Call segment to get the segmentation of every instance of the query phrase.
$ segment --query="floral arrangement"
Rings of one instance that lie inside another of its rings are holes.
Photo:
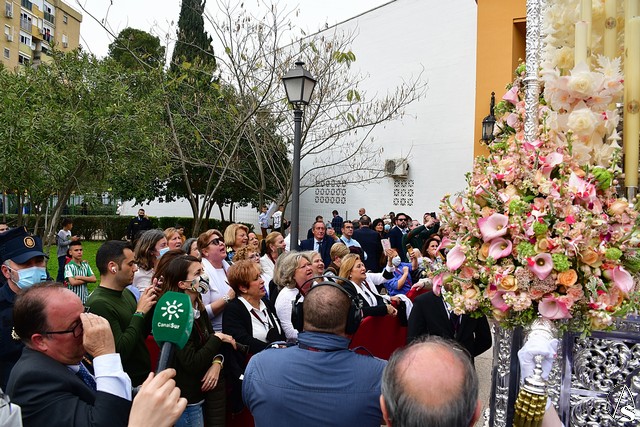
[[[616,111],[608,108],[622,93],[622,80],[619,61],[599,57],[595,71],[590,71],[586,65],[573,68],[568,76],[560,76],[556,67],[543,69],[544,92],[540,102],[538,138],[533,142],[524,142],[524,96],[523,92],[524,64],[516,70],[516,78],[496,108],[497,121],[494,140],[488,144],[489,156],[476,158],[472,172],[467,176],[468,188],[457,197],[445,196],[441,205],[441,217],[445,238],[441,246],[449,247],[446,265],[434,278],[434,290],[446,289],[445,297],[457,314],[468,313],[492,317],[507,327],[529,324],[539,316],[552,320],[562,320],[558,326],[584,332],[609,327],[615,318],[637,310],[640,300],[637,290],[640,270],[639,233],[636,224],[638,213],[626,199],[618,197],[615,188],[619,174],[620,149],[616,129],[619,119]]]
[[[574,24],[580,20],[580,14],[581,0],[549,0],[544,11],[543,28],[544,40],[543,61],[547,66],[554,67],[564,71],[574,67],[574,44],[575,40],[574,29]],[[592,36],[590,43],[593,55],[603,54],[603,40],[605,16],[605,9],[604,0],[592,0]],[[617,2],[616,25],[618,40],[617,45],[619,50],[615,56],[622,56],[624,28],[625,21],[621,2]]]

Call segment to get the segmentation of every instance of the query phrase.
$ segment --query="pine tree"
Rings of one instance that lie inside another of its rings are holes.
[[[186,62],[196,65],[200,68],[207,68],[212,72],[216,67],[216,63],[212,43],[212,39],[206,31],[204,27],[203,13],[205,8],[206,0],[182,0],[181,9],[178,23],[177,38],[172,58],[171,69],[176,72],[180,65]]]

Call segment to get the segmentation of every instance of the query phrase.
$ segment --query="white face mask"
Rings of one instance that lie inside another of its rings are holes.
[[[398,256],[394,256],[396,257],[392,258],[392,264],[396,267],[398,267],[399,266],[401,262],[401,258]]]

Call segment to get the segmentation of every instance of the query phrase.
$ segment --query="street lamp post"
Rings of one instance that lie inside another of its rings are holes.
[[[316,81],[307,70],[303,66],[305,62],[297,61],[296,67],[288,71],[282,79],[285,89],[288,101],[294,108],[294,142],[293,163],[292,186],[292,200],[290,246],[293,250],[298,248],[299,220],[300,184],[300,157],[302,128],[303,106],[308,105],[315,85]]]
[[[494,127],[496,120],[494,115],[495,99],[495,92],[492,92],[491,95],[490,110],[490,114],[483,119],[482,124],[482,140],[487,144],[494,139]]]

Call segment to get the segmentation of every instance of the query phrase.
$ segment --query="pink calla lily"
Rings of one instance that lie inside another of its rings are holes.
[[[540,314],[545,318],[553,320],[560,319],[566,319],[572,317],[566,304],[559,300],[553,295],[543,297],[538,306],[538,310]]]
[[[451,249],[453,246],[454,242],[450,239],[448,237],[444,237],[441,241],[439,245],[436,250],[439,251],[444,248],[449,249]]]
[[[518,92],[518,88],[517,86],[513,86],[512,88],[503,95],[502,99],[508,102],[509,102],[515,106],[519,101]]]
[[[551,255],[547,253],[541,253],[530,259],[528,265],[529,269],[538,279],[542,280],[546,279],[551,272],[553,268],[553,263]]]
[[[486,218],[482,218],[478,219],[478,225],[484,241],[488,242],[507,233],[508,218],[506,215],[495,213]]]
[[[512,251],[512,244],[509,240],[502,238],[498,238],[493,240],[492,239],[489,249],[489,256],[496,260],[506,257],[510,255]]]
[[[446,264],[448,268],[452,271],[454,271],[461,267],[461,265],[466,261],[466,256],[463,250],[461,245],[457,245],[448,252]]]
[[[443,272],[434,276],[432,280],[433,287],[432,290],[435,295],[440,295],[441,291],[441,289],[444,284],[451,276],[451,274],[447,272]]]
[[[621,291],[627,294],[634,289],[634,283],[631,274],[622,267],[617,266],[613,269],[612,278],[615,286]]]
[[[503,312],[508,311],[510,307],[504,302],[503,296],[506,292],[498,290],[495,285],[490,285],[487,294],[493,307]]]

